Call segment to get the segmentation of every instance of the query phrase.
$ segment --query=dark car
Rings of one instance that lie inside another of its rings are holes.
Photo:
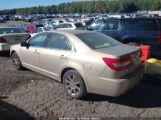
[[[5,23],[5,21],[1,16],[0,19],[0,23]]]
[[[103,20],[97,21],[91,24],[87,29],[89,30],[98,31],[103,33],[123,43],[133,45],[150,45],[152,49],[151,50],[151,55],[154,56],[160,57],[161,55],[161,19],[159,18],[130,18],[126,19],[115,19]]]

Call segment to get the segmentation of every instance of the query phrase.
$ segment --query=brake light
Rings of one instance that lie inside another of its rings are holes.
[[[0,43],[6,43],[7,41],[2,37],[0,37]]]
[[[103,58],[103,60],[107,66],[109,66],[112,70],[119,71],[126,69],[132,65],[133,63],[132,57],[130,56],[131,57],[123,58],[118,58],[120,59],[116,58]]]
[[[161,32],[158,32],[159,38],[158,36],[157,42],[161,44]]]

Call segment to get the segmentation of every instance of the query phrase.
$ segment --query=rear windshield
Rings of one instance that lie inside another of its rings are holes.
[[[0,28],[0,34],[14,33],[26,33],[23,29],[17,28]]]
[[[139,21],[125,21],[124,24],[125,30],[130,31],[157,31],[157,25],[155,21],[151,20],[141,20]]]
[[[85,33],[77,34],[75,35],[79,38],[87,45],[91,48],[93,49],[97,49],[113,46],[119,44],[120,44],[120,43],[112,38],[107,36],[103,34],[94,32],[95,33]]]

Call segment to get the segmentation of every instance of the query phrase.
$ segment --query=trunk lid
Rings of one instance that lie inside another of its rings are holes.
[[[9,34],[3,35],[5,34],[1,35],[0,36],[1,38],[5,39],[7,44],[10,45],[12,45],[20,43],[25,40],[27,40],[30,36],[30,34],[26,33],[17,33],[19,34],[15,33],[11,33],[13,34]]]
[[[117,45],[105,48],[99,49],[98,49],[95,51],[104,54],[102,55],[104,58],[121,59],[120,61],[126,62],[125,60],[129,58],[132,58],[129,60],[132,60],[132,64],[130,64],[130,66],[123,68],[125,69],[117,70],[112,70],[115,71],[115,75],[113,76],[118,77],[119,77],[119,78],[124,76],[128,74],[133,72],[138,69],[138,67],[142,64],[141,59],[141,51],[139,47],[130,46],[128,45],[120,44],[118,45]]]

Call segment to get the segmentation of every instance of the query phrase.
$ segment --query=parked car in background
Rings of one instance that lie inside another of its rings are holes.
[[[74,23],[60,23],[57,27],[56,25],[56,29],[59,30],[75,30],[76,29],[76,25],[75,27]]]
[[[10,53],[13,63],[17,69],[21,69],[25,67],[32,70],[59,81],[62,82],[66,91],[71,97],[76,98],[81,98],[87,94],[85,93],[95,93],[105,95],[113,96],[117,96],[121,94],[134,86],[139,82],[142,77],[143,73],[143,66],[141,60],[141,53],[140,48],[123,44],[117,41],[112,38],[100,33],[95,32],[83,31],[76,31],[60,31],[44,32],[36,35],[28,40],[21,43],[22,44],[15,45],[11,47]]]
[[[5,51],[10,49],[10,46],[18,43],[22,42],[22,41],[27,39],[30,38],[30,34],[26,33],[23,29],[16,27],[0,27],[0,51]]]
[[[5,22],[4,18],[0,17],[0,23],[5,23]]]
[[[28,24],[26,23],[24,24],[20,24],[16,26],[19,27],[26,31],[27,31]]]
[[[151,52],[152,56],[161,56],[161,19],[159,18],[130,18],[126,19],[113,19],[98,21],[95,22],[87,28],[89,30],[98,31],[112,37],[113,38],[123,43],[133,45],[150,45],[152,48]]]
[[[36,29],[36,33],[48,31],[55,30],[51,27],[37,27]]]
[[[51,21],[51,22],[54,27],[58,25],[59,25],[59,21],[58,20],[55,20]]]

